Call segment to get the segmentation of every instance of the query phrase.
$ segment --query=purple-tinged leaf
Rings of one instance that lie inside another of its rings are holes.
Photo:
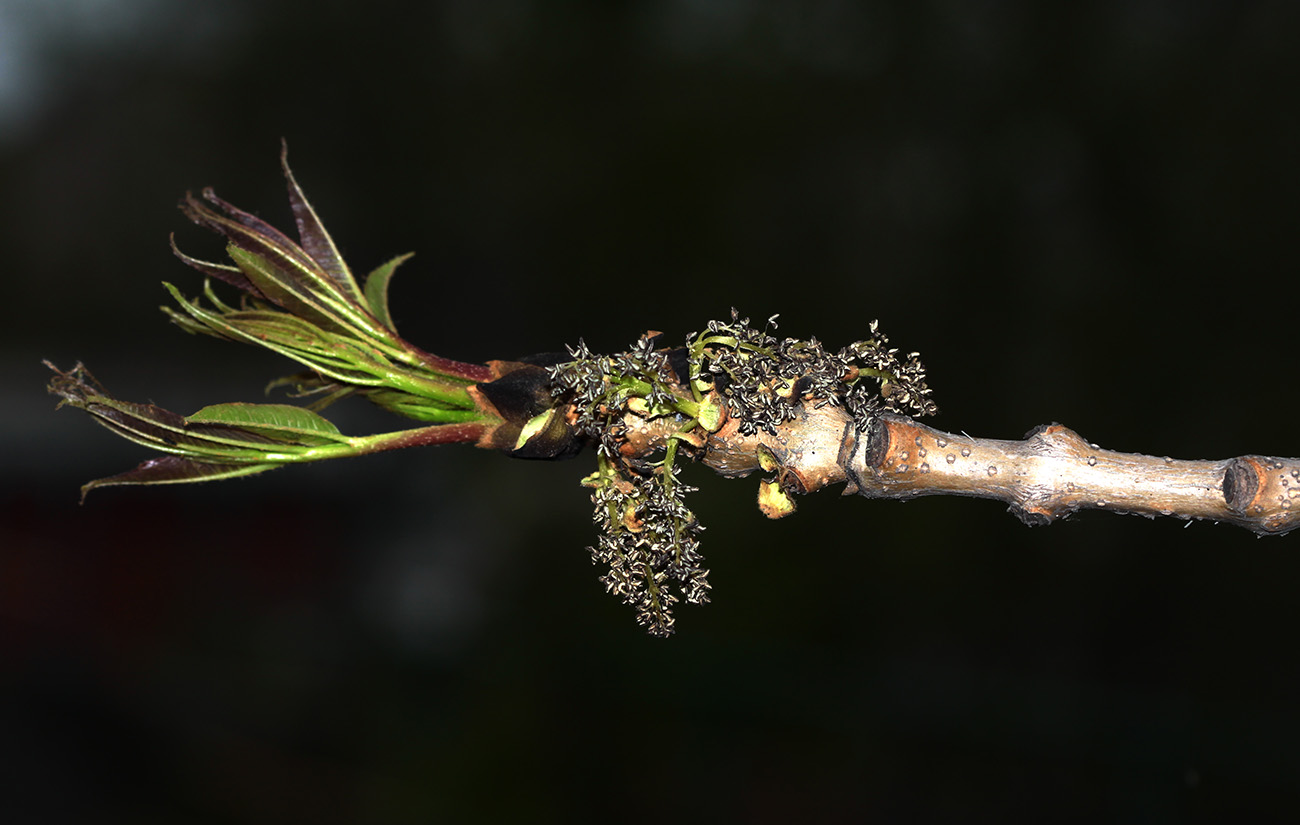
[[[130,471],[92,481],[82,486],[81,491],[82,502],[91,490],[101,487],[132,485],[155,485],[189,483],[250,475],[276,468],[277,464],[228,464],[200,462],[178,456],[170,455],[148,459]]]
[[[316,262],[290,238],[278,229],[259,218],[234,206],[217,196],[211,187],[205,187],[202,191],[203,199],[217,206],[226,215],[220,215],[202,204],[188,192],[181,206],[183,212],[195,222],[226,235],[233,241],[237,238],[256,238],[258,246],[274,246],[295,258],[299,264],[309,267],[316,267]]]
[[[259,256],[268,262],[275,277],[285,285],[297,287],[299,291],[311,291],[311,287],[318,284],[332,283],[327,274],[294,242],[268,224],[220,200],[209,189],[204,191],[205,198],[220,206],[225,211],[234,214],[233,218],[220,215],[188,194],[180,207],[185,215],[196,223],[225,236],[230,245]]]
[[[360,302],[361,294],[349,269],[330,236],[292,174],[287,159],[287,142],[282,141],[281,163],[286,181],[292,210],[298,230],[302,248],[333,280],[354,301]]]
[[[318,305],[318,299],[295,280],[288,278],[262,255],[231,244],[226,251],[238,265],[240,270],[254,286],[266,299],[293,314],[329,330],[336,331],[343,329],[337,319],[328,311]]]
[[[120,423],[127,427],[128,420],[140,420],[157,429],[174,432],[182,432],[186,423],[183,417],[155,405],[121,402],[111,397],[103,387],[80,362],[67,372],[62,371],[46,360],[45,364],[57,374],[50,382],[49,391],[63,398],[62,402],[84,410],[111,423]]]
[[[258,450],[275,441],[260,433],[236,431],[229,427],[190,423],[182,416],[156,405],[121,401],[109,395],[82,364],[78,363],[72,370],[65,372],[46,362],[56,374],[49,384],[49,390],[62,398],[64,403],[87,412],[100,424],[129,440],[166,452],[181,453],[229,454],[231,450]]]
[[[171,237],[171,248],[175,256],[191,267],[209,276],[217,279],[259,298],[267,298],[261,291],[257,289],[238,267],[208,262],[193,258],[180,251],[175,242],[174,233]]]

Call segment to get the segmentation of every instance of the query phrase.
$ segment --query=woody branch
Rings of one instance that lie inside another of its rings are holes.
[[[694,489],[678,476],[683,463],[696,460],[729,478],[763,471],[757,503],[765,514],[776,519],[794,511],[795,497],[842,482],[846,493],[890,499],[946,494],[999,499],[1027,524],[1045,524],[1084,509],[1221,521],[1262,534],[1282,534],[1300,526],[1300,460],[1248,455],[1220,461],[1184,461],[1104,450],[1058,424],[1038,428],[1019,442],[948,434],[915,422],[936,411],[919,354],[899,352],[872,320],[865,338],[835,351],[818,340],[776,337],[776,315],[759,329],[737,313],[690,334],[676,347],[664,333],[648,331],[623,352],[603,356],[579,345],[514,361],[459,362],[429,354],[399,335],[388,308],[388,285],[404,254],[376,267],[362,282],[354,277],[281,155],[299,241],[205,190],[203,201],[187,196],[181,208],[193,221],[224,236],[231,263],[214,263],[176,254],[207,277],[202,298],[188,298],[167,284],[179,304],[166,312],[185,330],[271,349],[308,369],[272,382],[316,399],[309,405],[220,403],[185,417],[155,406],[113,399],[82,367],[56,372],[49,389],[116,433],[165,454],[128,471],[82,487],[171,484],[247,476],[287,464],[358,455],[417,445],[471,443],[518,458],[554,460],[594,447],[596,469],[581,482],[590,490],[598,542],[589,549],[607,590],[635,608],[638,621],[656,636],[674,632],[673,604],[708,602],[711,590],[699,540],[703,529],[685,499]],[[363,436],[347,436],[319,412],[349,394],[359,396],[424,426]],[[238,304],[227,303],[211,286],[215,279],[241,292]]]
[[[1038,427],[1021,440],[986,439],[943,432],[896,413],[881,413],[863,433],[842,407],[805,405],[799,416],[771,432],[741,436],[733,423],[710,436],[702,461],[723,476],[744,476],[760,469],[760,455],[765,451],[774,458],[775,481],[786,493],[805,494],[838,483],[846,483],[845,495],[901,500],[930,495],[957,495],[1002,500],[1027,525],[1044,525],[1086,508],[1141,515],[1210,520],[1237,525],[1259,534],[1283,534],[1300,526],[1300,460],[1254,455],[1218,460],[1183,460],[1101,449],[1059,423]],[[650,423],[629,416],[635,449],[651,449],[660,435]]]

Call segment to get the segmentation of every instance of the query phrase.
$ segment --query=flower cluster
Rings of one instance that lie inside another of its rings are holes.
[[[577,347],[567,347],[571,361],[548,368],[553,395],[573,405],[576,413],[575,430],[594,441],[602,455],[615,456],[623,436],[622,415],[631,409],[647,417],[690,414],[694,407],[679,396],[686,378],[675,370],[670,352],[655,348],[662,337],[659,333],[647,333],[635,342],[627,352],[609,356],[592,354],[582,340]]]
[[[571,360],[548,368],[548,378],[557,406],[565,406],[577,435],[597,447],[598,470],[583,481],[593,489],[594,517],[602,532],[592,552],[593,562],[609,567],[601,579],[607,590],[637,610],[638,621],[656,636],[674,632],[673,604],[707,602],[710,588],[697,544],[701,527],[682,498],[694,489],[678,480],[677,454],[701,458],[726,418],[734,418],[742,436],[763,430],[775,434],[779,426],[796,418],[801,404],[844,405],[864,430],[882,409],[920,416],[935,411],[916,352],[901,357],[872,321],[870,338],[831,353],[817,340],[778,339],[767,332],[775,327],[775,315],[761,331],[733,311],[730,322],[711,321],[703,332],[688,335],[684,348],[664,348],[662,333],[646,333],[624,353],[596,356],[581,342],[568,350]],[[628,445],[629,423],[654,422],[664,437],[649,455]]]
[[[558,399],[573,406],[575,430],[597,446],[598,470],[582,482],[593,489],[594,519],[602,531],[596,546],[590,549],[594,563],[609,566],[601,580],[608,591],[636,609],[638,621],[653,635],[671,635],[675,621],[671,607],[681,601],[698,604],[708,601],[709,587],[697,536],[703,529],[684,502],[684,495],[697,489],[681,482],[675,458],[684,443],[691,450],[689,442],[679,439],[698,427],[698,404],[690,398],[682,353],[658,348],[662,335],[647,332],[625,352],[611,356],[593,356],[584,343],[568,348],[572,361],[549,368],[552,391]],[[663,420],[672,432],[659,456],[630,456],[625,449],[628,415]]]
[[[609,570],[600,579],[605,589],[636,609],[638,622],[653,635],[666,636],[673,632],[675,621],[671,607],[681,600],[697,605],[709,601],[708,571],[702,565],[698,536],[703,529],[683,501],[683,494],[696,490],[675,478],[680,468],[663,464],[649,474],[623,474],[614,470],[611,462],[601,459],[601,468],[584,482],[593,487],[594,520],[602,532],[595,547],[591,549],[593,563],[607,565]]]
[[[925,379],[925,370],[915,352],[900,356],[873,320],[870,325],[872,338],[852,344],[836,352],[829,351],[816,339],[779,339],[753,327],[733,310],[731,323],[710,322],[705,331],[687,339],[694,381],[715,388],[726,400],[729,413],[739,419],[741,433],[748,435],[761,429],[774,434],[778,426],[796,417],[800,403],[845,405],[860,428],[865,429],[873,416],[886,409],[914,416],[933,414],[936,409]],[[775,316],[768,321],[768,328],[775,328]]]

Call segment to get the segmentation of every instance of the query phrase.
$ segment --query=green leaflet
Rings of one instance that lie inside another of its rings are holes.
[[[197,300],[186,299],[172,284],[163,284],[193,322],[181,318],[172,310],[168,314],[183,327],[191,331],[209,332],[224,337],[257,345],[284,355],[336,380],[363,385],[380,385],[391,367],[385,357],[376,350],[365,351],[356,339],[330,333],[308,320],[274,310],[239,310],[227,312],[213,312],[202,308]]]
[[[475,410],[461,409],[425,395],[419,395],[380,387],[359,389],[358,393],[373,403],[391,412],[416,420],[442,424],[471,422],[482,419],[482,414]]]
[[[225,404],[208,407],[187,418],[155,405],[126,402],[111,397],[79,363],[72,371],[64,372],[47,363],[57,373],[50,385],[51,391],[61,396],[63,402],[88,412],[100,423],[128,439],[160,451],[207,463],[243,464],[308,460],[323,449],[354,451],[351,441],[329,422],[312,412],[288,405]]]
[[[283,272],[275,267],[264,257],[231,244],[226,251],[251,283],[269,300],[295,315],[319,325],[337,330],[345,327],[333,307],[322,306],[321,298],[304,289],[287,272]]]
[[[301,267],[292,256],[284,256],[285,264],[279,267],[275,261],[231,243],[227,248],[228,254],[253,286],[267,299],[289,313],[324,329],[367,342],[377,347],[390,349],[392,354],[400,356],[401,352],[389,330],[370,316],[369,308],[353,301],[339,292],[339,287],[324,270],[313,270]]]
[[[373,270],[366,278],[364,292],[366,301],[374,317],[387,328],[396,334],[396,328],[389,311],[388,294],[388,286],[397,267],[415,254],[407,253],[392,259]]]
[[[184,328],[257,345],[288,357],[333,380],[358,387],[386,387],[428,399],[436,406],[470,411],[476,407],[464,388],[469,382],[459,378],[446,379],[431,369],[394,363],[376,340],[327,331],[308,320],[272,309],[211,311],[202,307],[198,299],[188,300],[172,284],[164,283],[188,318],[164,307],[169,315]]]
[[[347,442],[349,438],[341,434],[335,425],[319,415],[305,408],[284,404],[258,404],[237,402],[213,405],[204,408],[186,418],[187,424],[218,424],[232,426],[277,440],[296,444],[317,446],[325,444]]]

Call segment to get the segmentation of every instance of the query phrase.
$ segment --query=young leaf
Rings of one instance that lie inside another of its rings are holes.
[[[109,396],[80,363],[68,373],[48,364],[56,373],[49,389],[63,398],[65,403],[90,413],[98,422],[127,439],[162,452],[177,455],[205,464],[245,465],[311,460],[322,455],[340,456],[355,453],[352,440],[342,435],[328,422],[313,413],[286,405],[216,405],[187,418],[153,405],[125,402]],[[264,411],[256,410],[260,406],[272,408]]]
[[[253,464],[228,464],[200,462],[174,455],[169,455],[146,460],[130,471],[92,481],[82,486],[81,491],[82,502],[91,490],[100,487],[135,485],[156,485],[190,483],[212,480],[218,480],[261,473],[279,466],[273,463]]]
[[[365,298],[373,315],[387,328],[396,334],[396,328],[390,314],[388,300],[388,286],[397,266],[412,257],[414,253],[407,253],[392,259],[373,270],[367,277],[365,283]]]
[[[287,161],[287,142],[282,141],[281,164],[288,188],[291,205],[303,249],[353,301],[360,302],[361,294],[348,267],[322,223],[293,176]]]
[[[208,276],[218,279],[256,297],[261,298],[265,297],[249,280],[238,267],[229,265],[212,263],[191,257],[180,250],[176,244],[174,232],[170,237],[170,243],[173,254],[184,263]]]
[[[186,422],[190,424],[210,424],[227,425],[274,439],[304,445],[317,445],[348,441],[348,437],[341,434],[335,425],[319,415],[305,408],[284,404],[257,404],[236,402],[208,406],[187,417]]]
[[[345,328],[340,320],[325,307],[321,306],[321,299],[306,290],[288,274],[276,269],[271,262],[259,254],[247,251],[232,244],[226,250],[244,275],[267,299],[295,315],[328,329],[337,330]]]
[[[229,243],[251,252],[259,254],[288,271],[296,271],[309,280],[319,267],[306,252],[281,232],[260,219],[224,201],[210,188],[205,188],[202,193],[204,199],[218,207],[225,215],[220,214],[202,203],[188,192],[181,204],[181,211],[194,222],[225,236]]]

